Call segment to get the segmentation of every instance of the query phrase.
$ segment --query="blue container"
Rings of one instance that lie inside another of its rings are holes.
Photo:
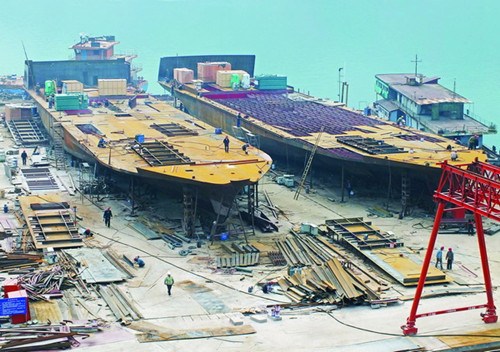
[[[144,144],[145,138],[144,134],[137,134],[135,137],[135,139],[137,142],[142,144],[143,142]]]
[[[215,128],[215,134],[222,134],[222,128]]]

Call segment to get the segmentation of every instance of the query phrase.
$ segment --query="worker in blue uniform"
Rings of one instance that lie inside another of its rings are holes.
[[[145,263],[143,259],[138,256],[137,256],[134,258],[134,262],[141,268],[145,266]]]

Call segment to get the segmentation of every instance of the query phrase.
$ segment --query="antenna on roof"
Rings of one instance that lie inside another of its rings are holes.
[[[415,58],[415,60],[410,62],[416,63],[415,64],[415,78],[417,77],[418,71],[418,63],[421,62],[422,62],[422,60],[418,60],[418,56],[416,53]]]
[[[453,91],[453,99],[455,99],[456,95],[456,78],[454,78]]]

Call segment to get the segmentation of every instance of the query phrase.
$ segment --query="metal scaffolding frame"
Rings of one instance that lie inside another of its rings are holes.
[[[415,324],[417,318],[476,309],[486,308],[485,312],[480,314],[484,323],[495,323],[498,319],[493,297],[493,291],[483,227],[482,216],[500,222],[500,167],[477,161],[473,163],[454,166],[450,165],[445,162],[441,165],[442,173],[439,184],[434,196],[438,206],[433,226],[414,299],[410,314],[405,325],[401,326],[404,335],[415,335],[418,330]],[[440,311],[417,314],[418,307],[435,245],[441,220],[445,207],[449,203],[472,212],[474,217],[484,279],[487,303],[464,307],[445,309]]]

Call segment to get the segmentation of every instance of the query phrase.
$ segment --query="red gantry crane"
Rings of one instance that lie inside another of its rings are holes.
[[[482,217],[500,221],[500,167],[477,161],[473,163],[453,166],[445,162],[441,165],[442,173],[439,184],[434,196],[438,206],[428,246],[410,314],[405,325],[401,327],[405,335],[415,335],[418,330],[415,324],[417,318],[476,309],[486,308],[485,312],[481,313],[482,319],[485,323],[493,323],[497,322],[496,308],[494,304],[491,278],[488,261],[483,226]],[[487,300],[485,304],[481,304],[465,307],[453,308],[432,312],[416,314],[432,256],[441,220],[445,207],[449,203],[473,212],[475,222]]]

